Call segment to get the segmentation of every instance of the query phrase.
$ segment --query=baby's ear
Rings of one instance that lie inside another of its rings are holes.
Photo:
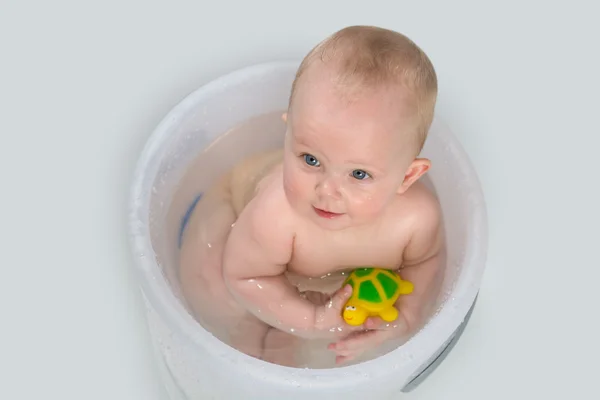
[[[399,195],[403,193],[429,170],[431,164],[430,160],[423,158],[416,158],[411,164],[407,170],[405,174],[404,180],[401,186],[398,191]]]

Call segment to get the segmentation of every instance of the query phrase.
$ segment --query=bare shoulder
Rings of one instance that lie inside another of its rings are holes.
[[[440,204],[437,197],[434,192],[421,182],[416,182],[405,194],[405,202],[404,207],[410,210],[410,217],[419,225],[432,225],[433,228],[437,227],[441,222],[441,211]]]
[[[413,263],[418,263],[438,253],[441,247],[443,227],[442,224],[442,216],[440,204],[434,192],[422,183],[417,182],[402,196],[399,206],[402,207],[402,215],[407,224],[406,228],[408,229],[410,238],[404,252],[404,261],[405,265],[409,265]]]

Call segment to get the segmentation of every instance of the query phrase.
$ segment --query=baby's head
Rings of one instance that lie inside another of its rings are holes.
[[[287,116],[284,163],[284,184],[288,200],[297,211],[315,221],[324,228],[339,229],[369,223],[378,218],[393,198],[403,193],[426,172],[430,165],[428,160],[417,158],[425,141],[433,116],[437,93],[437,78],[430,60],[413,42],[399,33],[380,28],[356,26],[342,29],[319,44],[305,57],[297,73],[292,89]]]

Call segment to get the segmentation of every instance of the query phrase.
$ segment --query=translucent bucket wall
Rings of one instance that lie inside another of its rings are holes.
[[[398,392],[410,390],[431,371],[461,334],[476,299],[485,265],[487,245],[487,224],[484,200],[476,174],[465,152],[446,126],[436,117],[422,155],[433,161],[428,176],[442,205],[447,243],[447,270],[439,309],[424,328],[404,345],[379,357],[359,364],[329,369],[295,369],[267,363],[242,354],[216,339],[192,318],[183,303],[175,273],[178,247],[178,234],[182,218],[200,187],[179,185],[191,165],[208,145],[225,132],[253,117],[285,110],[297,62],[275,62],[248,67],[226,75],[196,90],[175,107],[161,122],[146,144],[135,171],[130,207],[130,235],[137,276],[147,310],[148,325],[155,344],[157,359],[168,391],[172,399],[268,399],[272,398],[326,400],[341,398],[348,400],[371,398],[378,399],[396,398]],[[231,154],[231,161],[270,145],[249,137]],[[226,166],[215,162],[215,167],[209,174],[214,177]],[[274,129],[272,124],[263,129]]]

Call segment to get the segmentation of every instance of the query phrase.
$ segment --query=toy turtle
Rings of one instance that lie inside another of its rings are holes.
[[[344,307],[343,318],[349,325],[358,326],[363,324],[368,317],[373,316],[379,316],[385,321],[390,322],[394,321],[398,316],[398,310],[393,306],[400,295],[410,294],[414,288],[412,283],[401,279],[399,275],[393,271],[379,268],[367,267],[355,269],[344,282],[344,286],[349,283],[352,287],[353,291],[351,296]]]

